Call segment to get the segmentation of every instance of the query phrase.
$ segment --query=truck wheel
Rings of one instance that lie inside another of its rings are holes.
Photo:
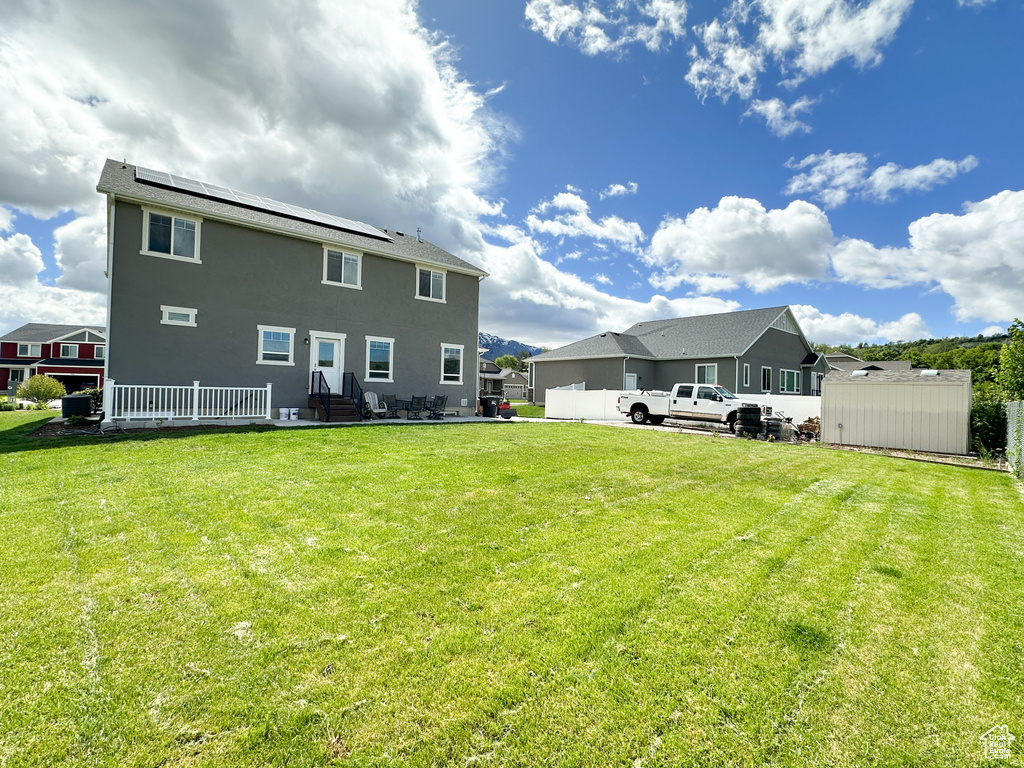
[[[651,424],[657,426],[661,425],[664,421],[666,417],[662,416],[650,416],[649,420]]]
[[[638,406],[631,411],[630,415],[631,421],[635,424],[643,424],[647,422],[648,418],[648,411],[642,406]]]
[[[727,423],[729,430],[734,435],[736,431],[736,414],[734,413],[729,415]]]

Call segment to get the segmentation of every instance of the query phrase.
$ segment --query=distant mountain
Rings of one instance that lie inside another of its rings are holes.
[[[540,353],[542,348],[526,344],[513,340],[506,340],[496,335],[480,332],[478,342],[479,346],[488,350],[484,355],[485,359],[492,360],[507,354],[517,356],[521,350],[525,350],[532,356]]]

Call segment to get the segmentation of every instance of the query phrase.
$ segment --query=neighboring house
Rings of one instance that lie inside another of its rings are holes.
[[[972,401],[971,370],[935,370],[925,369],[890,371],[858,369],[851,371],[834,371],[824,378],[821,420],[821,440],[827,443],[965,455],[969,447],[970,415]]]
[[[67,325],[30,323],[0,337],[0,390],[5,390],[37,374],[47,375],[61,382],[69,393],[83,389],[102,388],[104,380],[104,365],[106,346],[106,331],[102,326]]]
[[[832,370],[850,371],[855,370],[912,370],[911,360],[884,361],[865,361],[845,353],[831,353],[824,355]]]
[[[500,368],[491,360],[480,358],[479,363],[479,391],[481,396],[494,395],[504,398],[522,398],[526,396],[527,378],[523,373],[509,368]]]
[[[716,383],[738,394],[762,393],[820,395],[820,382],[829,369],[824,356],[814,351],[801,330],[789,306],[638,323],[621,333],[606,332],[530,358],[530,385],[534,402],[543,403],[545,390],[583,382],[588,390],[668,390],[676,382]]]
[[[364,392],[393,393],[404,399],[416,395],[448,395],[448,410],[473,413],[477,386],[472,368],[478,335],[479,282],[487,273],[421,238],[108,159],[97,188],[107,196],[109,300],[107,376],[119,385],[190,386],[197,380],[204,387],[273,387],[268,410],[311,406],[311,382],[321,376],[334,394],[358,384]]]

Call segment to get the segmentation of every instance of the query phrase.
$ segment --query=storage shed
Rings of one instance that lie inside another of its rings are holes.
[[[915,370],[873,370],[835,371],[827,375],[823,381],[821,427],[821,440],[828,443],[964,455],[968,450],[972,394],[970,370]]]

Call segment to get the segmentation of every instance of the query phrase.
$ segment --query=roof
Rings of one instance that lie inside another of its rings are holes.
[[[909,370],[913,367],[911,361],[907,360],[875,361],[866,361],[845,353],[831,353],[826,355],[827,360],[832,368],[836,370],[857,370],[866,369],[895,370]]]
[[[629,356],[656,359],[699,358],[743,355],[783,313],[789,311],[787,306],[652,321],[637,323],[622,333],[607,332],[555,349],[532,358],[531,362],[544,362],[561,359]]]
[[[862,383],[909,383],[913,382],[928,384],[971,383],[971,371],[966,369],[962,370],[938,370],[936,375],[921,375],[926,369],[913,369],[911,370],[886,370],[832,371],[822,380],[826,383],[847,383],[851,382]]]
[[[33,364],[40,367],[63,367],[67,368],[76,367],[102,367],[105,361],[101,359],[51,358],[43,359]]]
[[[409,262],[431,265],[479,276],[488,275],[483,270],[435,245],[415,237],[352,222],[379,233],[379,237],[359,234],[336,227],[279,214],[179,188],[172,188],[136,179],[136,166],[107,158],[96,191],[134,202],[156,204],[206,217],[258,228],[286,233],[305,239],[344,246]],[[337,218],[315,211],[307,212],[329,219]],[[207,186],[200,182],[188,180],[198,188]]]
[[[69,325],[34,323],[29,323],[18,328],[1,337],[0,341],[30,343],[47,343],[71,334],[77,331],[87,330],[102,334],[106,334],[105,326],[79,325]]]

